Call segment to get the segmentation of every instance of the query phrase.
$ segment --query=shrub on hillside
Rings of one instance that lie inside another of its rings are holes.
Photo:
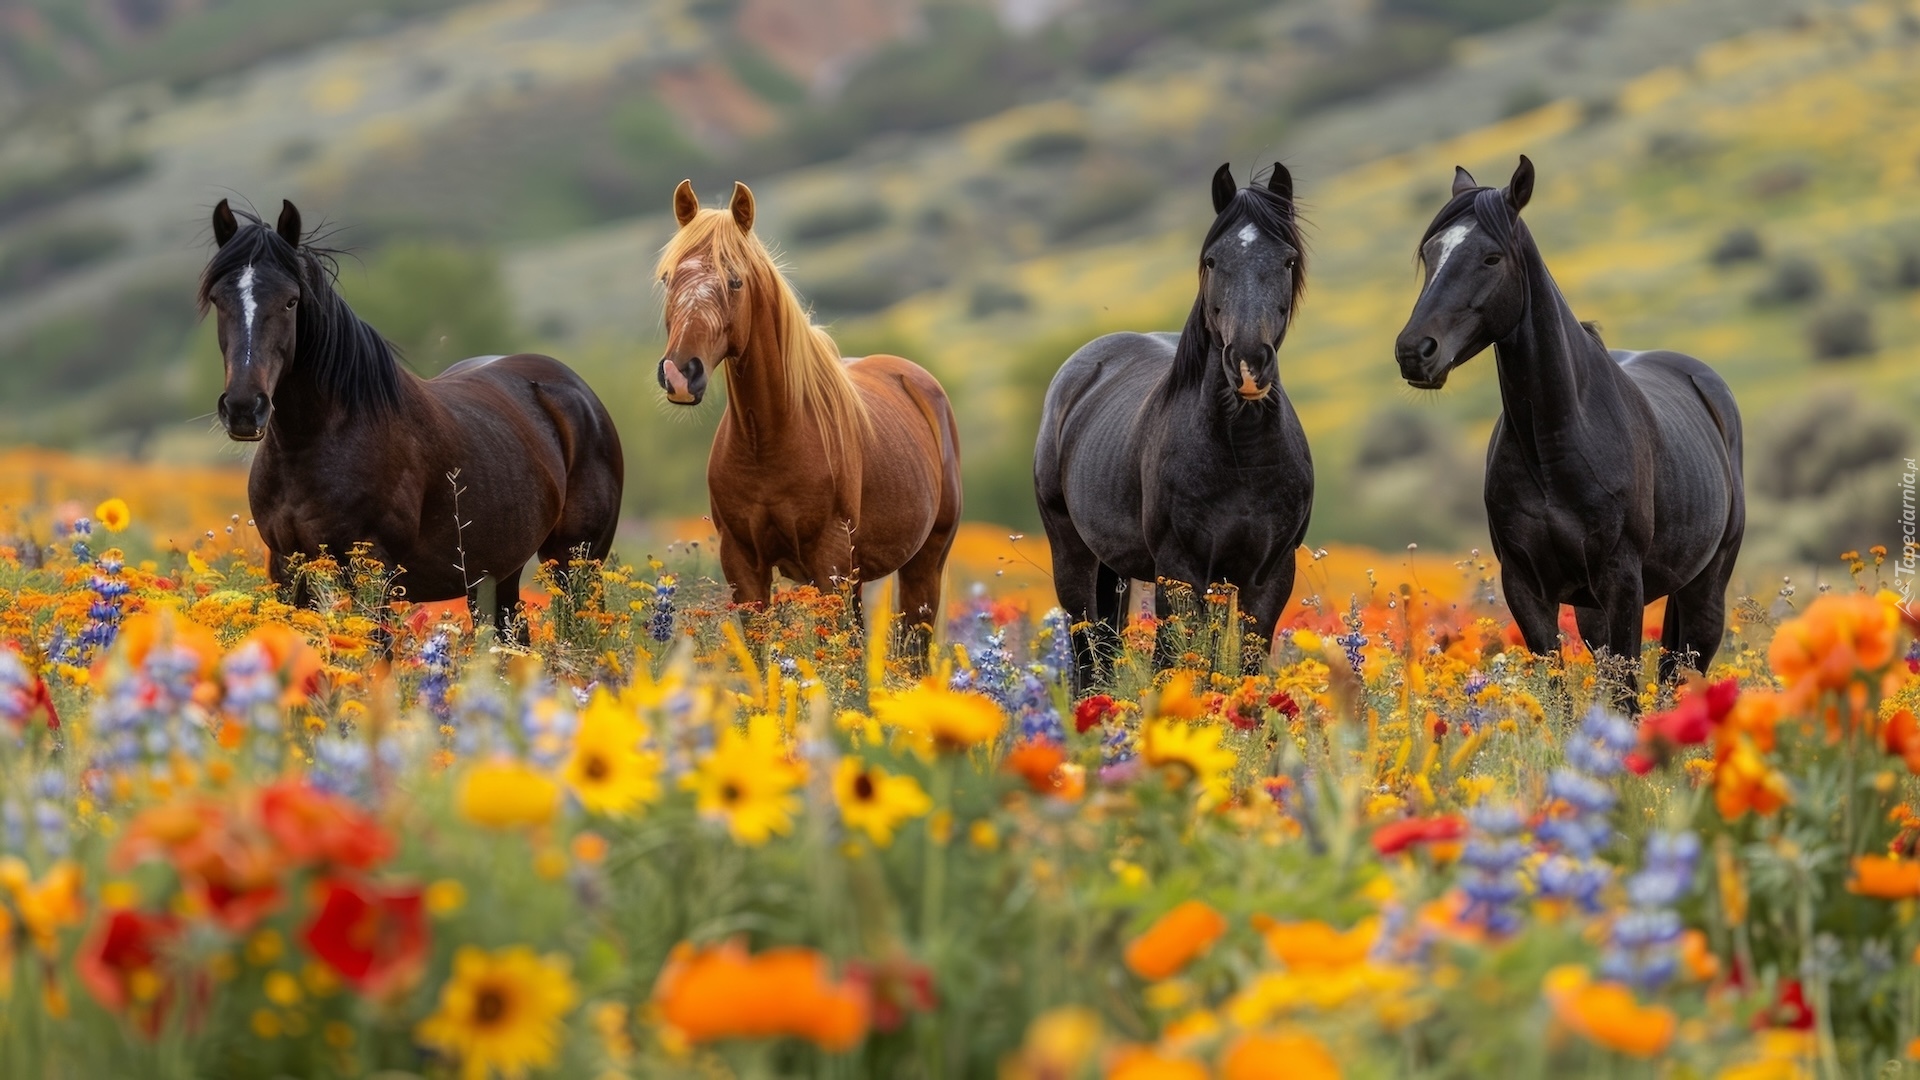
[[[1765,254],[1764,244],[1758,232],[1750,226],[1741,225],[1728,229],[1719,239],[1709,253],[1709,260],[1713,265],[1721,267],[1761,260]]]
[[[1844,301],[1821,311],[1810,320],[1807,330],[1809,342],[1814,358],[1820,361],[1834,361],[1869,355],[1876,349],[1870,308]]]
[[[1818,298],[1825,291],[1825,275],[1819,265],[1811,259],[1803,256],[1788,256],[1777,261],[1769,277],[1754,293],[1752,299],[1759,306],[1769,306],[1799,304]]]

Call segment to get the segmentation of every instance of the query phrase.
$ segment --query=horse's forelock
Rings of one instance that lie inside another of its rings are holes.
[[[1519,216],[1512,208],[1501,189],[1477,186],[1452,196],[1432,220],[1418,242],[1415,254],[1416,263],[1424,264],[1424,249],[1432,239],[1463,217],[1471,215],[1482,229],[1505,252],[1512,253]]]
[[[1264,186],[1256,185],[1240,189],[1216,217],[1202,242],[1202,256],[1230,232],[1250,223],[1269,238],[1285,243],[1298,253],[1298,260],[1292,276],[1291,305],[1297,306],[1304,292],[1306,277],[1306,246],[1294,203]]]

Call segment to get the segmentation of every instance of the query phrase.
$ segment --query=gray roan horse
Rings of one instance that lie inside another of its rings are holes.
[[[1039,510],[1050,543],[1057,599],[1076,622],[1096,625],[1076,642],[1083,687],[1118,627],[1125,579],[1179,581],[1201,590],[1214,583],[1231,583],[1261,636],[1271,635],[1294,586],[1295,554],[1307,528],[1315,482],[1309,448],[1297,415],[1279,384],[1277,353],[1304,288],[1304,255],[1289,171],[1277,163],[1266,185],[1238,189],[1226,164],[1212,178],[1215,220],[1206,235],[1198,265],[1199,292],[1182,333],[1113,333],[1075,351],[1055,376],[1046,395],[1034,463]]]
[[[1670,680],[1681,662],[1705,671],[1723,639],[1726,588],[1741,544],[1745,520],[1740,413],[1725,381],[1699,360],[1668,351],[1608,351],[1592,328],[1578,321],[1552,279],[1520,213],[1533,191],[1534,167],[1524,155],[1506,189],[1481,188],[1463,168],[1456,171],[1451,198],[1428,227],[1419,247],[1426,283],[1395,346],[1401,374],[1415,388],[1438,389],[1453,369],[1493,345],[1503,406],[1489,446],[1485,491],[1492,542],[1508,604],[1531,652],[1546,654],[1557,648],[1559,605],[1573,603],[1581,636],[1591,650],[1638,661],[1644,604],[1666,595],[1660,676]],[[1615,687],[1630,709],[1631,692]]]
[[[521,572],[531,557],[565,563],[578,547],[594,560],[607,556],[617,526],[623,483],[623,459],[617,433],[602,403],[579,376],[554,359],[533,354],[465,359],[430,380],[404,370],[388,343],[335,292],[332,253],[304,241],[298,210],[286,201],[274,228],[220,201],[211,220],[218,249],[203,272],[197,297],[202,312],[214,310],[226,376],[217,411],[231,440],[261,443],[250,470],[249,505],[269,554],[269,574],[278,585],[291,585],[295,605],[308,602],[305,576],[288,574],[290,555],[343,557],[360,542],[389,569],[405,569],[399,581],[410,600],[466,599],[477,610],[484,579],[497,583],[495,626],[526,640],[519,621]]]

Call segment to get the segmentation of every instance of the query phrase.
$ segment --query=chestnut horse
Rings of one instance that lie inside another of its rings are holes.
[[[961,516],[961,480],[957,425],[945,391],[931,374],[907,360],[882,354],[844,362],[828,333],[810,323],[809,314],[752,228],[755,202],[747,186],[736,182],[729,208],[702,210],[688,180],[673,193],[678,232],[666,246],[656,268],[666,291],[667,348],[656,373],[669,401],[689,407],[701,403],[711,369],[725,363],[726,405],[711,451],[707,474],[721,567],[738,604],[762,604],[769,599],[773,572],[823,588],[874,581],[898,571],[900,608],[913,638],[910,655],[923,658],[939,605],[944,566]]]
[[[595,560],[607,556],[617,525],[623,485],[623,457],[617,433],[602,403],[579,376],[551,357],[528,354],[464,359],[433,379],[421,379],[402,367],[389,344],[337,295],[331,253],[303,242],[299,212],[287,201],[274,228],[243,212],[239,218],[223,199],[212,214],[217,250],[203,272],[197,297],[202,312],[214,309],[226,376],[217,412],[231,440],[261,443],[249,475],[249,506],[269,555],[269,575],[305,604],[304,582],[288,572],[290,555],[344,557],[358,543],[390,569],[405,570],[397,582],[410,600],[466,599],[477,609],[485,579],[497,585],[496,627],[526,643],[519,621],[521,571],[531,557],[564,562],[580,546]]]

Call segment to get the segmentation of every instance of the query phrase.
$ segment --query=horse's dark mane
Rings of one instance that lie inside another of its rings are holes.
[[[198,307],[203,316],[212,304],[212,291],[220,281],[250,264],[272,266],[302,284],[302,300],[297,310],[294,367],[306,371],[324,391],[346,408],[381,411],[399,407],[401,388],[401,368],[393,346],[354,313],[336,289],[338,251],[305,242],[296,248],[254,214],[234,209],[244,223],[228,242],[217,249],[203,272],[197,294]]]
[[[1296,310],[1304,292],[1307,260],[1304,240],[1292,202],[1261,184],[1239,189],[1223,211],[1219,213],[1203,239],[1200,258],[1229,231],[1251,222],[1266,237],[1286,243],[1300,253],[1293,274],[1289,310]],[[1173,390],[1199,386],[1206,372],[1212,345],[1205,319],[1205,296],[1197,295],[1176,349],[1168,386]]]

